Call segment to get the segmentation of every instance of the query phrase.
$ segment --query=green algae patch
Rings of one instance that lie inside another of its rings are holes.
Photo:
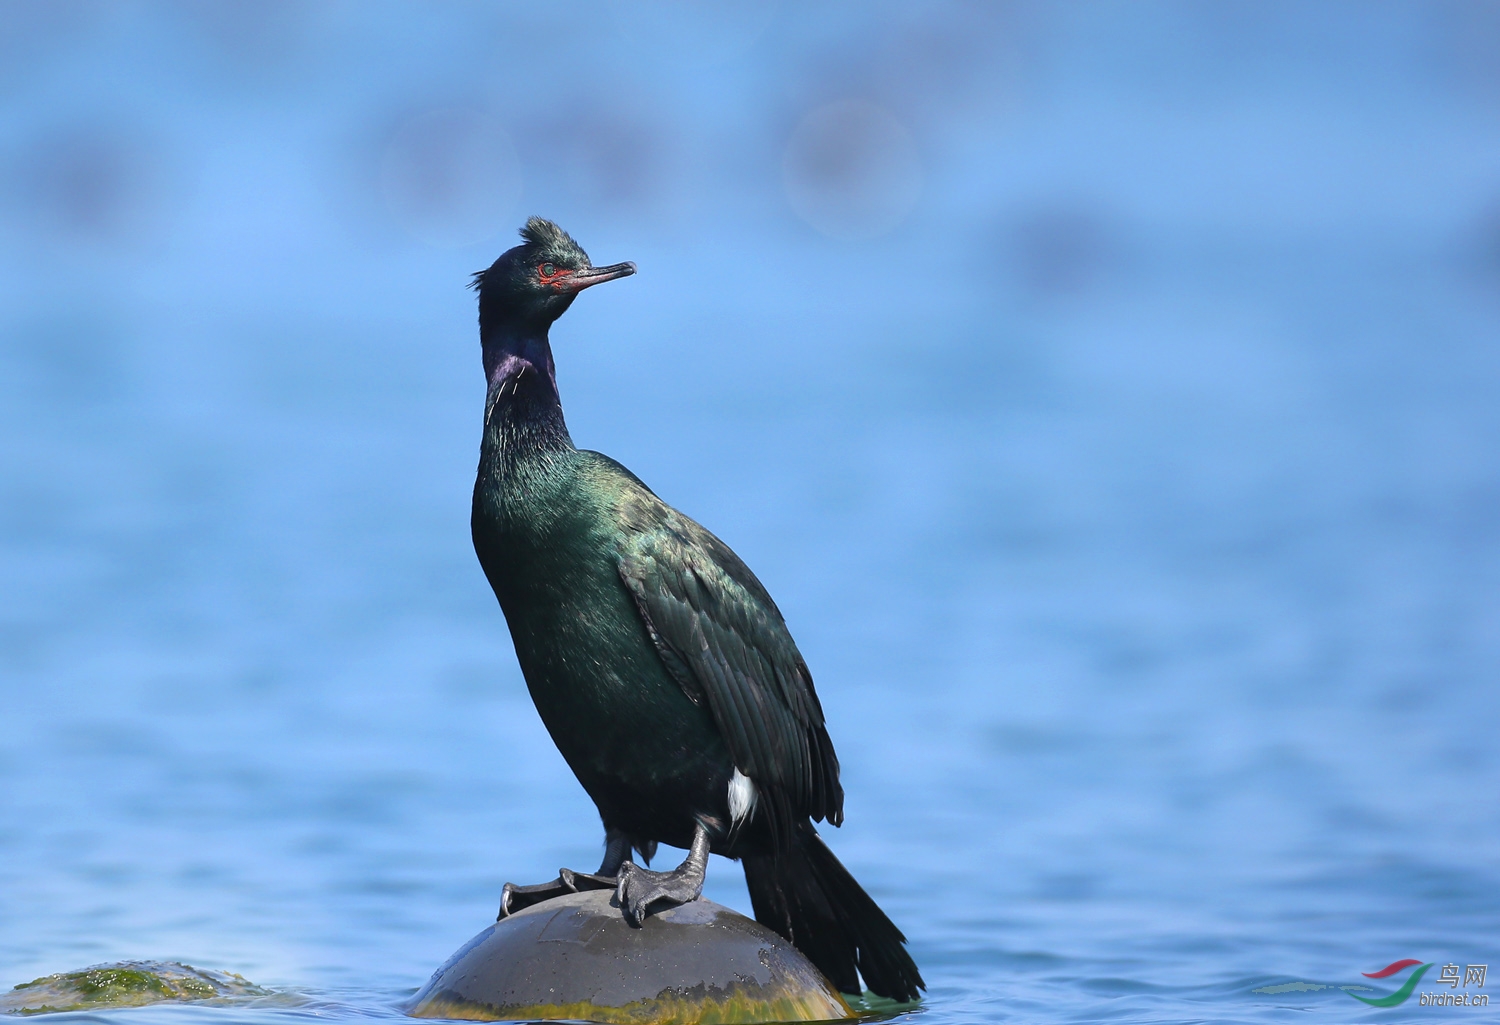
[[[160,1003],[271,996],[270,992],[235,974],[202,969],[175,962],[134,961],[100,965],[76,971],[54,974],[18,985],[10,993],[0,994],[0,1013],[24,1015],[143,1006]]]

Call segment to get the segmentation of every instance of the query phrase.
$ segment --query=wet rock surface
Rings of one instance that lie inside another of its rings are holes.
[[[802,954],[771,930],[721,905],[703,899],[649,916],[639,930],[626,924],[609,891],[593,891],[560,897],[526,909],[485,929],[450,958],[408,1005],[408,1013],[418,1017],[483,1020],[562,1019],[638,1023],[782,1022],[845,1019],[854,1016],[845,1000]]]
[[[169,1002],[184,1002],[243,997],[265,997],[273,994],[236,974],[201,969],[175,962],[133,961],[99,965],[77,971],[52,974],[18,985],[8,993],[0,994],[0,1013],[23,1015],[139,1006]]]

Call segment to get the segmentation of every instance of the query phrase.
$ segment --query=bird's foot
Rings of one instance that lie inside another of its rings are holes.
[[[505,884],[497,921],[538,903],[571,893],[603,889],[616,889],[619,877],[577,872],[564,868],[559,870],[559,877],[551,882],[529,885]]]
[[[704,874],[701,868],[695,870],[687,864],[669,872],[655,872],[629,863],[622,868],[616,890],[617,900],[625,918],[632,926],[640,927],[651,910],[683,904],[698,899],[702,893]]]
[[[522,886],[506,882],[502,892],[502,899],[497,922],[523,909],[566,894],[601,889],[613,890],[617,888],[621,866],[630,861],[631,839],[626,833],[609,828],[606,833],[606,848],[604,858],[597,873],[584,873],[562,868],[557,879],[546,883]],[[648,859],[657,845],[652,842],[642,849]]]
[[[675,906],[697,900],[701,895],[705,878],[709,843],[708,832],[699,824],[687,858],[678,868],[667,872],[655,872],[627,862],[620,866],[615,896],[627,923],[639,928],[653,908],[660,905]]]

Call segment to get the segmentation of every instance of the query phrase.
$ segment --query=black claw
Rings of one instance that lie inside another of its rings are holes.
[[[704,880],[702,860],[706,858],[707,848],[705,843],[701,852],[695,852],[678,868],[669,872],[653,872],[632,864],[622,865],[616,890],[616,897],[626,921],[633,927],[640,927],[654,905],[661,904],[672,906],[688,903],[700,897]]]
[[[616,889],[619,877],[579,872],[563,868],[560,872],[560,879],[569,887],[572,892],[582,892],[603,889]]]
[[[560,870],[557,879],[546,883],[523,886],[507,882],[502,891],[502,898],[497,921],[526,908],[553,898],[581,891],[615,887],[616,879],[578,872],[564,868]]]
[[[625,858],[629,851],[628,842],[623,834],[610,834],[608,851],[600,873],[592,874],[561,868],[557,879],[546,883],[524,886],[505,883],[497,921],[529,907],[566,894],[603,889],[615,890],[615,900],[627,922],[634,927],[640,927],[654,905],[674,906],[690,902],[701,897],[710,843],[706,829],[700,824],[696,828],[689,855],[678,868],[669,872],[655,872],[642,868]],[[649,841],[642,850],[654,851],[656,844]],[[616,868],[615,874],[603,874],[606,868]]]

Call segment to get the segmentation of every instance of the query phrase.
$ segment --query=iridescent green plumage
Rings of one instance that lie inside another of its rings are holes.
[[[838,765],[810,674],[774,602],[744,563],[716,536],[666,504],[614,459],[573,447],[558,398],[547,330],[584,286],[634,272],[633,264],[594,269],[576,243],[555,225],[533,218],[523,231],[524,242],[476,277],[488,394],[472,522],[475,549],[507,619],[530,694],[558,748],[600,810],[608,841],[605,863],[595,876],[570,873],[535,887],[507,887],[501,914],[570,889],[618,885],[627,919],[637,920],[653,902],[696,899],[708,850],[743,860],[757,918],[791,940],[842,989],[857,992],[859,970],[872,991],[898,1000],[914,999],[922,982],[901,935],[815,834],[811,820],[841,823],[843,798]],[[671,873],[649,873],[628,862],[631,846],[648,857],[658,842],[692,849],[683,866]]]

